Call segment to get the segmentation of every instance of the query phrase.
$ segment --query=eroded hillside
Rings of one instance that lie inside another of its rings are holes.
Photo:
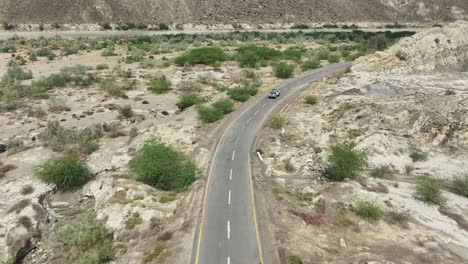
[[[189,1],[185,0],[167,1],[162,0],[154,1],[144,0],[130,1],[92,0],[78,1],[42,0],[37,1],[23,0],[1,0],[0,5],[2,7],[0,17],[5,21],[17,23],[50,23],[54,22],[69,23],[126,22],[203,23],[265,23],[327,21],[384,21],[388,22],[403,21],[417,21],[436,20],[448,21],[456,19],[466,19],[468,10],[468,2],[461,0],[454,1],[450,0],[437,1],[433,0],[392,1],[372,0],[346,1],[337,0],[327,1],[316,0],[298,1],[211,1]]]

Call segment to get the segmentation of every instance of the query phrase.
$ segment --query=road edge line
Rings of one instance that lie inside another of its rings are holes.
[[[253,183],[252,176],[251,167],[250,150],[248,153],[248,160],[247,158],[250,185],[251,199],[253,211],[253,215],[255,228],[257,241],[259,256],[260,260],[260,264],[264,264],[261,242],[256,214],[255,197],[253,189]]]

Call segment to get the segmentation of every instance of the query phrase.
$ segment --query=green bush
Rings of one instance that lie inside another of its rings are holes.
[[[120,115],[126,118],[129,118],[133,116],[134,114],[134,112],[131,106],[129,105],[124,105],[119,108],[119,111]]]
[[[288,259],[288,263],[291,264],[303,264],[303,262],[301,256],[297,254],[291,254],[286,258]]]
[[[310,59],[312,60],[307,60],[302,63],[301,66],[302,70],[306,70],[315,69],[321,67],[320,62],[316,61],[318,60]]]
[[[432,176],[427,175],[419,177],[417,182],[415,198],[426,203],[431,204],[442,205],[446,203],[446,198],[442,194],[441,190],[442,184],[442,180]]]
[[[274,129],[279,129],[283,127],[287,122],[287,118],[285,116],[279,115],[274,115],[270,120],[270,127]]]
[[[409,155],[413,162],[424,161],[426,161],[428,158],[428,153],[416,147],[411,147],[410,150],[410,155]]]
[[[165,79],[160,79],[162,80],[153,81],[150,83],[149,90],[153,92],[153,93],[160,94],[164,93],[170,90],[172,85],[170,81]]]
[[[287,48],[283,53],[283,58],[289,60],[293,60],[297,61],[301,60],[303,55],[305,51],[304,49],[292,48]]]
[[[200,120],[205,123],[212,123],[221,119],[225,116],[224,115],[222,111],[212,106],[200,106],[198,109],[198,115]]]
[[[137,48],[132,48],[129,56],[125,57],[125,63],[129,64],[142,61],[143,60],[144,60],[145,51]]]
[[[48,57],[46,58],[52,57],[56,57],[55,53],[49,48],[47,47],[42,47],[44,48],[37,49],[35,52],[38,57]]]
[[[316,96],[309,95],[305,97],[305,101],[307,104],[314,105],[316,104],[318,100]]]
[[[408,222],[410,218],[410,214],[407,212],[400,211],[396,210],[394,210],[386,212],[385,217],[385,219],[388,223],[393,224],[400,224]]]
[[[282,63],[278,63],[274,68],[274,73],[276,77],[285,79],[287,78],[291,78],[294,74],[294,66],[281,62]]]
[[[318,59],[323,60],[327,60],[330,53],[328,49],[321,49],[317,51],[316,55]]]
[[[171,202],[175,200],[176,200],[177,196],[177,193],[173,192],[168,192],[170,193],[166,193],[162,194],[159,200],[160,203],[166,203]]]
[[[167,190],[180,191],[184,189],[195,181],[196,171],[196,166],[181,153],[171,146],[154,140],[150,140],[139,150],[135,156],[129,163],[129,167],[132,173],[136,176],[137,180],[144,182],[144,183],[163,190]]]
[[[36,175],[44,182],[48,184],[55,184],[58,189],[65,191],[75,189],[80,187],[86,183],[90,179],[92,175],[86,164],[75,156],[71,155],[65,155],[56,157],[49,160],[44,164],[38,167],[36,171]]]
[[[340,55],[335,53],[332,53],[331,55],[330,53],[327,59],[329,63],[338,63],[340,60]]]
[[[237,51],[236,57],[239,62],[241,67],[256,67],[267,61],[280,59],[283,57],[283,53],[280,51],[275,49],[262,46],[252,45],[246,45],[240,47]]]
[[[175,58],[174,63],[180,66],[187,64],[193,65],[197,64],[201,64],[212,65],[216,63],[225,61],[228,57],[222,49],[217,47],[205,47],[193,49],[187,52],[180,56]]]
[[[308,25],[304,24],[295,24],[289,28],[294,29],[309,29],[310,27]]]
[[[369,221],[376,221],[381,219],[384,215],[384,211],[379,206],[376,202],[368,199],[360,199],[362,200],[358,200],[355,207],[357,215]]]
[[[468,175],[464,175],[466,176],[461,176],[455,177],[452,183],[453,183],[453,187],[456,193],[463,196],[468,197]]]
[[[185,93],[180,96],[179,101],[176,105],[183,111],[184,110],[189,107],[194,105],[203,103],[204,101],[198,94],[194,93]]]
[[[345,145],[337,145],[331,148],[332,152],[329,156],[328,159],[329,164],[325,170],[325,175],[332,180],[337,181],[341,181],[347,178],[355,178],[359,173],[365,167],[367,163],[367,156],[365,152],[359,151],[354,150],[351,146]]]
[[[19,84],[21,81],[30,79],[34,76],[33,75],[31,71],[24,71],[18,64],[14,63],[10,66],[9,66],[6,72],[3,76],[0,81],[0,86],[9,86]]]
[[[247,101],[251,96],[253,96],[257,94],[257,88],[252,86],[241,86],[237,87],[229,89],[227,93],[230,97],[232,99],[236,101],[243,102]]]
[[[393,178],[394,171],[393,170],[390,166],[386,165],[381,165],[383,166],[379,166],[372,169],[370,173],[370,176],[377,178],[389,179]]]
[[[232,112],[234,107],[234,104],[231,100],[227,99],[221,99],[212,104],[213,107],[219,110],[225,114]]]

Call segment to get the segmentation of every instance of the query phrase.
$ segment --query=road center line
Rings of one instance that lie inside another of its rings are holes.
[[[254,114],[254,117],[259,111],[258,109]]]
[[[231,167],[230,172],[229,180],[232,180],[232,174],[233,172]]]
[[[230,222],[228,219],[227,224],[227,239],[230,239]]]
[[[232,160],[236,159],[235,158],[235,151],[236,153],[235,149],[232,154]]]
[[[265,107],[267,103],[265,103],[261,106],[264,107]]]
[[[227,257],[227,264],[230,264],[230,257]]]
[[[232,204],[231,203],[231,190],[229,190],[228,195],[228,205]]]
[[[253,119],[251,117],[247,120],[247,124]]]

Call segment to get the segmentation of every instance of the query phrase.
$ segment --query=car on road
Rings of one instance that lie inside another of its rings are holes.
[[[268,99],[269,98],[275,99],[280,96],[280,91],[276,89],[274,89],[270,91],[268,95]]]

